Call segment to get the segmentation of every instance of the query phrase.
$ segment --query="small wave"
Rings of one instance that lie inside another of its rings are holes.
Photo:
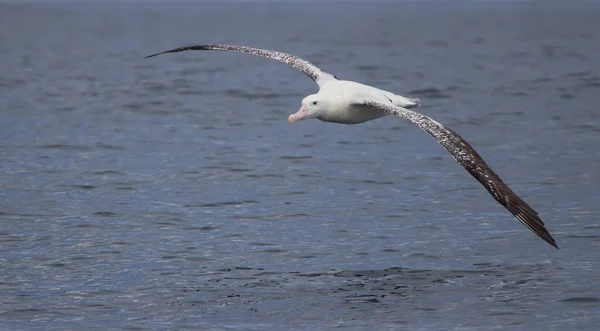
[[[192,256],[188,257],[184,257],[183,259],[190,262],[204,262],[213,261],[213,259],[201,256]]]
[[[70,224],[66,226],[67,228],[80,229],[89,229],[87,228],[94,229],[98,229],[102,228],[102,227],[96,224],[84,223],[78,223],[76,224]]]
[[[569,238],[580,239],[593,239],[600,238],[600,235],[568,235],[565,237]]]
[[[82,185],[60,185],[60,187],[67,187],[72,188],[85,190],[89,190],[97,188],[97,187],[93,185],[88,185],[84,184]]]
[[[287,218],[306,217],[310,217],[311,216],[310,214],[302,213],[293,213],[295,214],[291,214],[283,215]]]
[[[210,207],[208,208],[214,207],[239,206],[247,204],[254,204],[259,203],[258,201],[250,200],[244,200],[240,201],[230,201],[218,202],[210,203],[188,204],[183,206],[186,207]]]
[[[433,87],[427,87],[429,88],[418,89],[412,90],[407,93],[410,95],[415,95],[421,97],[425,99],[429,98],[432,99],[447,99],[451,97],[449,94],[444,93],[444,91],[440,89]]]
[[[91,172],[92,175],[124,175],[125,173],[119,171],[111,170],[103,170],[99,171]]]
[[[27,84],[27,81],[22,79],[14,78],[10,78],[0,77],[0,87],[5,88],[14,88]]]
[[[286,253],[290,252],[289,250],[281,249],[264,249],[266,250],[262,250],[259,252],[266,253]]]
[[[225,170],[233,172],[250,172],[254,169],[239,168],[235,167],[230,167],[232,168],[225,168]]]
[[[562,299],[564,300],[559,300],[560,302],[571,303],[598,303],[600,302],[600,298],[594,297],[571,297],[573,298]]]
[[[212,226],[195,226],[191,227],[187,227],[182,230],[189,231],[194,231],[198,230],[203,231],[211,231],[218,230],[218,227]]]
[[[385,185],[392,185],[395,183],[391,181],[386,181],[368,180],[356,180],[352,179],[354,180],[348,180],[347,183],[354,184],[366,184]]]
[[[564,100],[572,99],[576,97],[572,94],[568,93],[564,93],[560,95],[560,98]]]
[[[99,143],[95,146],[101,149],[112,150],[124,150],[126,149],[120,146],[114,145],[110,145],[102,143]]]
[[[77,145],[63,144],[58,143],[56,144],[50,144],[38,146],[38,148],[43,149],[56,149],[63,150],[82,151],[86,151],[90,150],[90,147],[81,145]]]
[[[408,254],[403,255],[403,257],[422,258],[429,259],[439,259],[440,257],[433,255],[422,253],[410,253]]]
[[[253,243],[249,243],[249,245],[254,246],[271,246],[275,245],[271,243],[255,242],[251,242]]]
[[[278,159],[285,160],[300,160],[309,159],[313,159],[313,157],[311,156],[282,156]]]
[[[146,83],[143,86],[145,90],[155,92],[165,92],[170,90],[172,86],[168,85],[159,83],[148,83],[150,82]]]
[[[593,73],[592,71],[581,71],[579,72],[575,72],[565,75],[565,77],[570,78],[584,78],[594,74]]]
[[[410,270],[405,268],[393,267],[394,268],[389,268],[381,270],[347,270],[338,272],[333,275],[339,277],[346,277],[355,278],[366,277],[370,278],[377,277],[385,277],[393,275],[398,275],[406,272],[410,272]]]
[[[93,214],[97,216],[108,217],[116,217],[117,215],[116,213],[105,211],[100,211]]]

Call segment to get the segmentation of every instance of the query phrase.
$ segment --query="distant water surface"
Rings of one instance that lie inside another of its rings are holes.
[[[600,110],[600,4],[510,2],[342,3],[139,3],[47,4],[1,3],[0,13],[0,330],[157,329],[336,330],[417,330],[597,330],[600,326]],[[429,136],[411,124],[389,117],[354,126],[305,121],[289,126],[286,117],[297,110],[303,97],[317,90],[312,81],[284,65],[253,56],[215,52],[188,52],[147,59],[142,56],[193,42],[242,44],[294,53],[341,77],[422,99],[422,111],[461,134],[517,193],[537,210],[562,249],[556,250],[537,238],[501,206]]]

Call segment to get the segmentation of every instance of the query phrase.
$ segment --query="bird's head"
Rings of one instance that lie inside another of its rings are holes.
[[[325,112],[326,108],[326,102],[321,96],[317,94],[313,94],[308,96],[302,100],[302,105],[298,112],[289,116],[288,121],[291,124],[296,121],[301,120],[307,118],[318,118]]]

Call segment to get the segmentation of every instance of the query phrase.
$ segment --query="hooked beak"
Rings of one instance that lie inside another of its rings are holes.
[[[288,119],[288,123],[291,124],[296,121],[306,118],[308,114],[308,109],[306,105],[302,104],[302,105],[298,112],[289,116]]]

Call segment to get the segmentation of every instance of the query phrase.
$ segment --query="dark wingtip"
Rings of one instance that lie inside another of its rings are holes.
[[[176,48],[161,52],[146,56],[146,57],[143,58],[149,58],[163,54],[169,53],[173,53],[178,52],[190,50],[201,50],[205,48],[202,48],[208,45],[189,45],[191,46],[187,46]]]
[[[559,248],[555,240],[546,229],[546,233],[543,236],[538,234],[542,239],[557,249],[559,249]]]
[[[556,249],[560,249],[559,248],[555,240],[547,230],[542,223],[541,228],[538,228],[533,231],[541,238]]]
[[[164,52],[161,52],[157,53],[143,57],[145,58],[149,58],[157,56],[166,53]]]

